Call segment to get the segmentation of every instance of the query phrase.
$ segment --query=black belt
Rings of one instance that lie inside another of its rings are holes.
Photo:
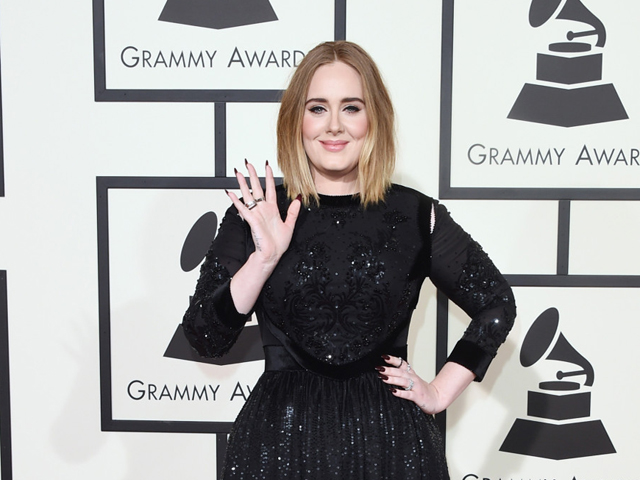
[[[264,345],[265,359],[265,371],[290,371],[303,370],[310,371],[319,375],[331,378],[344,379],[358,376],[367,372],[373,372],[376,366],[385,365],[385,363],[381,356],[383,354],[401,357],[406,359],[407,355],[407,346],[394,346],[386,348],[383,351],[377,350],[356,361],[340,365],[328,364],[308,355],[296,355],[297,359],[293,357],[289,351],[283,345]]]

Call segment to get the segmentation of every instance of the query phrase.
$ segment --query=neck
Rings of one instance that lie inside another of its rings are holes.
[[[357,170],[355,170],[356,175],[352,177],[351,176],[334,179],[330,178],[315,172],[314,179],[316,190],[319,194],[336,196],[339,195],[347,195],[359,193],[359,186],[357,178]]]

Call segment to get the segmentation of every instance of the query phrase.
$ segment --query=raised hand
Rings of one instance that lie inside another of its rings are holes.
[[[294,229],[301,205],[300,197],[293,201],[289,207],[284,222],[278,209],[273,171],[270,166],[266,164],[266,189],[264,193],[254,166],[245,160],[246,166],[249,172],[250,189],[244,176],[236,170],[236,175],[244,202],[239,199],[233,192],[226,192],[241,216],[250,227],[255,246],[255,250],[232,279],[230,287],[235,307],[241,313],[248,313],[253,307],[266,281],[273,271],[281,257],[290,244]]]
[[[293,201],[289,208],[284,223],[278,209],[273,172],[267,161],[266,168],[266,191],[264,193],[255,169],[253,165],[245,160],[245,164],[249,172],[250,189],[245,178],[239,171],[235,170],[244,203],[232,192],[227,192],[241,216],[250,226],[256,250],[256,254],[265,265],[275,266],[288,247],[292,237],[295,224],[300,208],[301,202],[297,200]]]

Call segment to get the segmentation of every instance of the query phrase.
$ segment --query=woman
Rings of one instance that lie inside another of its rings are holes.
[[[447,408],[472,380],[480,380],[514,322],[515,306],[510,287],[480,247],[450,217],[445,208],[429,197],[390,182],[395,159],[393,108],[374,61],[358,46],[348,42],[327,42],[313,49],[299,65],[283,97],[278,122],[278,159],[284,178],[284,186],[275,188],[272,169],[266,164],[266,192],[261,188],[255,168],[247,162],[250,184],[236,171],[243,201],[228,191],[233,204],[225,216],[202,268],[196,291],[183,323],[186,336],[202,356],[222,356],[233,344],[251,313],[257,312],[266,356],[265,369],[231,430],[223,478],[291,478],[448,479],[441,437],[431,415]],[[472,317],[471,324],[432,383],[424,380],[408,365],[406,343],[411,314],[417,304],[421,283],[427,277]]]

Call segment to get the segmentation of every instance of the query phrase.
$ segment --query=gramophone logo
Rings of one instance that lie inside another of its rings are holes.
[[[238,339],[229,352],[221,358],[202,358],[192,349],[185,336],[181,323],[177,328],[165,352],[164,357],[193,361],[218,365],[228,365],[265,359],[258,325],[248,325],[242,330]],[[185,272],[192,271],[201,264],[206,255],[217,230],[218,218],[214,212],[207,212],[196,221],[187,235],[181,252],[180,263],[181,269]]]
[[[507,118],[556,126],[571,127],[627,119],[628,115],[613,85],[601,83],[602,75],[603,54],[599,51],[604,47],[606,40],[605,25],[578,0],[532,0],[529,13],[529,24],[536,29],[552,19],[577,22],[588,26],[583,31],[567,31],[566,41],[550,44],[548,53],[537,53],[537,80],[546,84],[525,84]],[[576,39],[593,39],[595,43],[576,41]]]
[[[540,382],[538,391],[528,391],[527,414],[530,419],[516,419],[501,447],[500,451],[558,460],[617,453],[601,421],[590,419],[591,411],[591,392],[583,390],[594,385],[594,370],[590,362],[573,348],[562,333],[558,331],[559,315],[557,308],[549,308],[536,319],[526,335],[521,349],[520,360],[522,366],[529,367],[541,360],[565,362],[578,368],[568,370],[558,370],[556,380]],[[581,382],[564,379],[578,377]]]
[[[268,22],[279,20],[268,0],[167,0],[159,19],[161,21],[215,29],[221,29]]]

